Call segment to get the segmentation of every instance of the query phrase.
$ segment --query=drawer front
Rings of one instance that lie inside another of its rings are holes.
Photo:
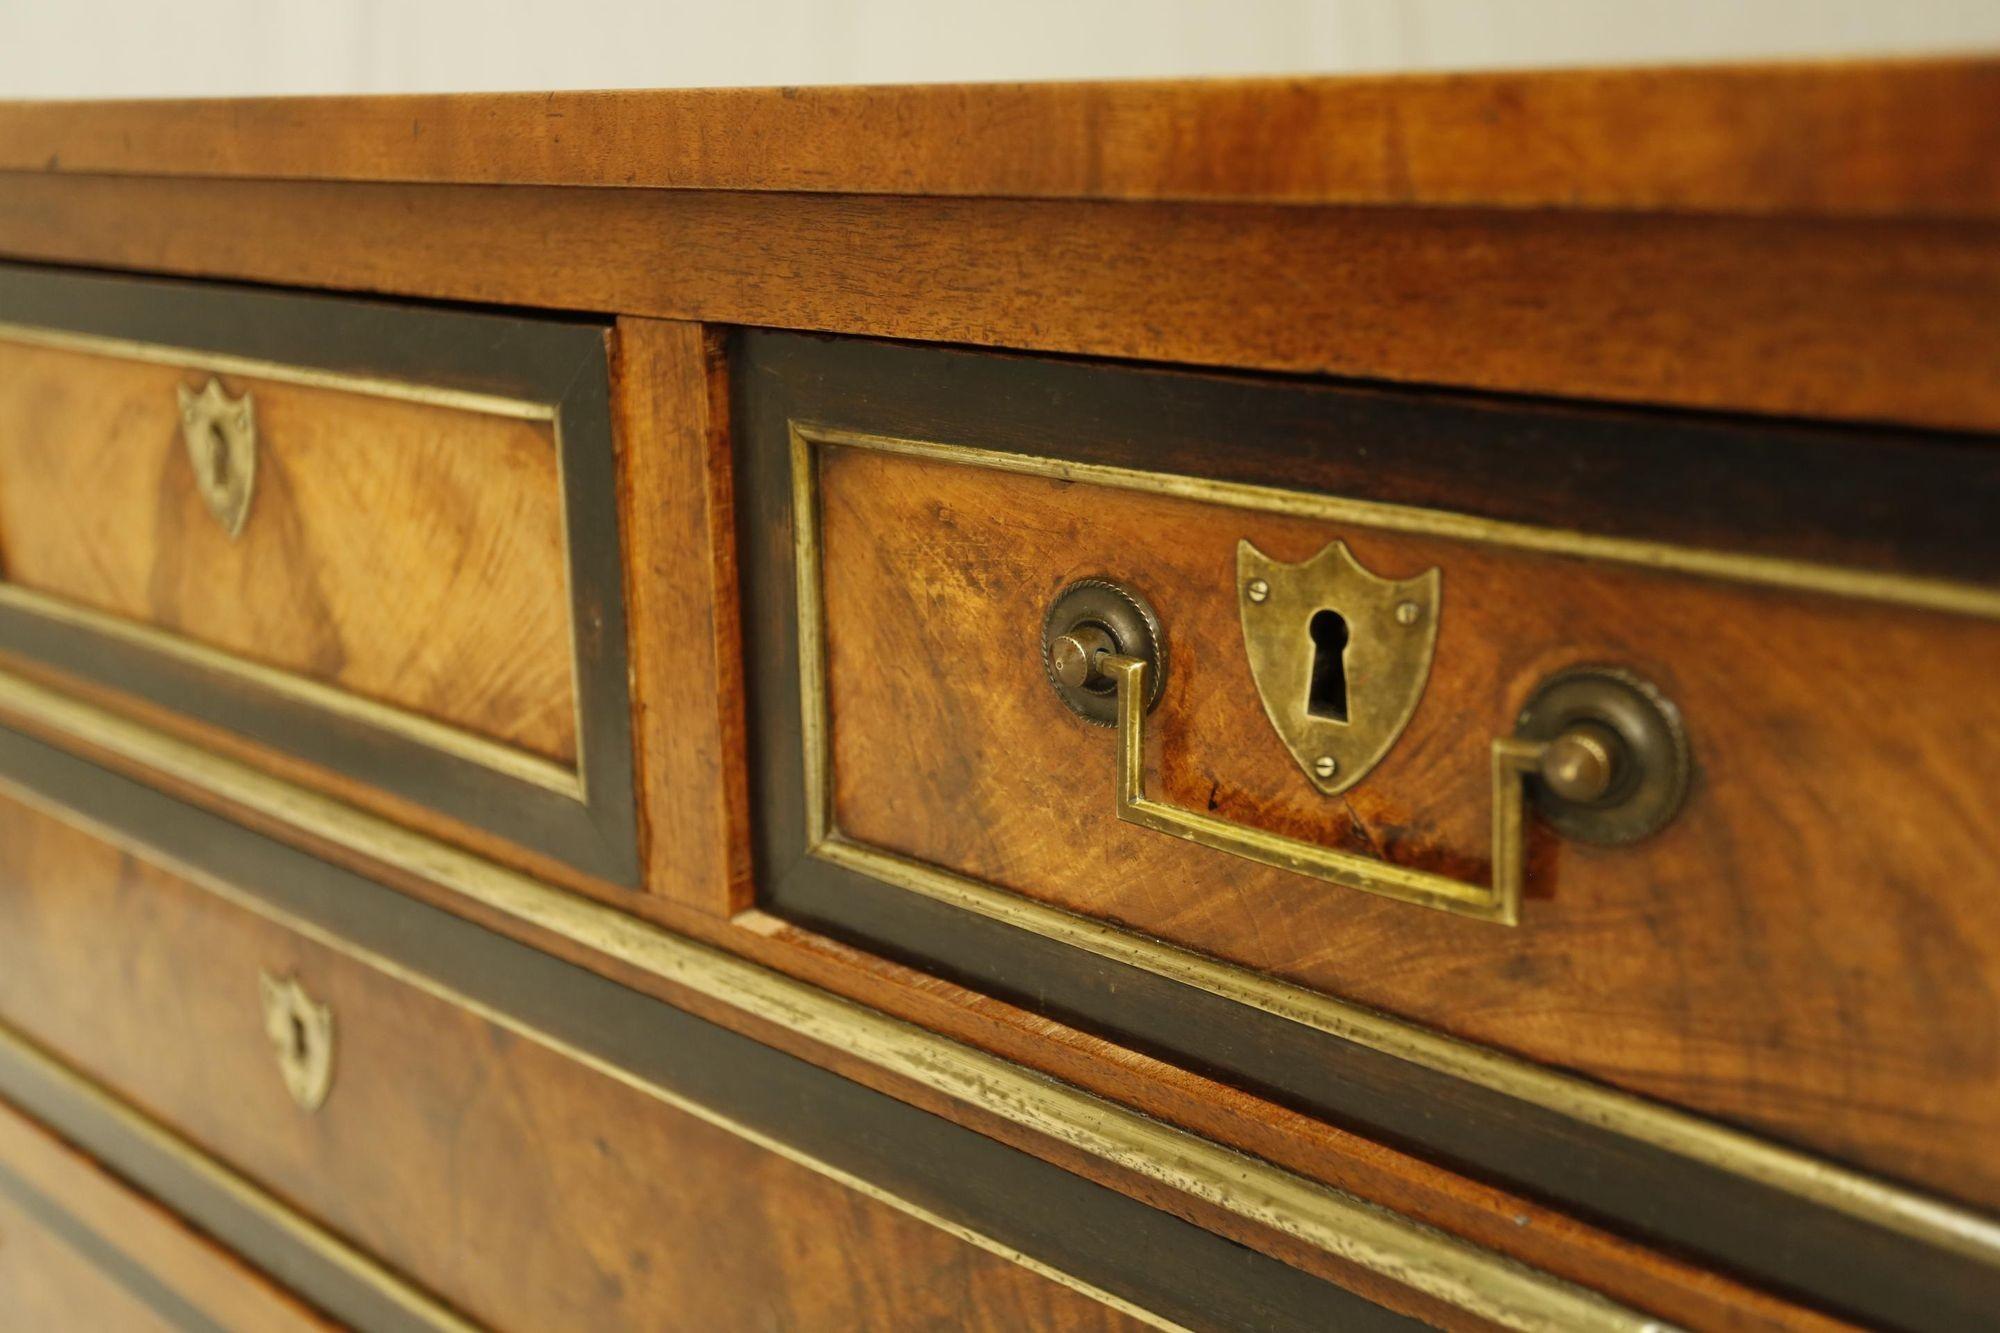
[[[742,531],[772,534],[750,552],[750,644],[769,907],[1002,992],[1402,1135],[1444,1133],[1448,1106],[1385,1074],[1373,1103],[1339,1083],[1363,1078],[1299,1036],[1301,1026],[1495,1084],[1561,1108],[1566,1093],[1533,1066],[1560,1068],[1988,1209],[2000,1206],[1992,1145],[2000,1118],[2000,831],[1981,795],[2000,781],[2000,599],[1990,589],[1994,466],[1965,444],[1688,425],[752,334],[738,345]],[[1521,714],[1547,682],[1600,667],[1606,722],[1644,713],[1637,734],[1613,736],[1619,786],[1608,802],[1554,800]],[[1155,707],[1118,716],[1119,685],[1103,667],[1095,726],[1063,699],[1050,608],[1094,577],[1149,603],[1161,638],[1103,588],[1083,611],[1166,678]],[[1493,1150],[1504,1134],[1475,1124],[1447,1145],[1546,1187],[1569,1167]],[[1317,636],[1315,614],[1341,612],[1346,650]],[[1301,706],[1349,713],[1341,728],[1300,726]],[[1700,1147],[1704,1129],[1677,1122],[1671,1147]],[[1483,1049],[1533,1063],[1485,1067]],[[1295,489],[1317,475],[1346,490]]]
[[[306,1333],[335,1327],[287,1293],[26,1116],[0,1102],[0,1328],[122,1330],[189,1328]]]
[[[1407,1328],[1405,1316],[1103,1186],[633,992],[43,748],[42,775],[94,808],[88,818],[0,797],[0,1088],[56,1125],[77,1112],[37,1069],[52,1058],[268,1192],[478,1322],[503,1327],[1140,1327],[1145,1317],[1191,1327]],[[1644,1322],[1557,1283],[1560,1309],[1591,1309],[1605,1328]],[[1364,1273],[1389,1303],[1461,1313]],[[1520,1270],[1489,1256],[1478,1261],[1515,1282]],[[166,1181],[161,1195],[209,1225]],[[255,1238],[227,1237],[233,1248],[256,1255]]]
[[[850,1327],[876,1319],[901,1328],[984,1310],[991,1326],[1128,1327],[1116,1312],[861,1195],[330,949],[241,910],[55,820],[10,802],[5,805],[7,956],[0,1006],[6,1022],[331,1226],[494,1327]]]
[[[3,269],[0,281],[0,645],[16,663],[115,692],[155,719],[216,729],[345,784],[387,792],[620,882],[633,878],[634,855],[604,328],[225,289]]]

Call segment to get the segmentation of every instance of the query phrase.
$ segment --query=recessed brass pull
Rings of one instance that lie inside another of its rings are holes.
[[[1116,811],[1120,819],[1254,861],[1379,896],[1507,925],[1518,925],[1525,872],[1526,804],[1531,789],[1560,831],[1602,842],[1624,842],[1651,832],[1673,815],[1686,788],[1687,751],[1673,707],[1642,681],[1610,668],[1561,672],[1536,691],[1515,735],[1496,737],[1491,744],[1492,882],[1480,885],[1295,839],[1156,801],[1145,793],[1145,722],[1150,664],[1137,656],[1105,655],[1095,665],[1115,685],[1118,740]]]
[[[312,999],[295,977],[280,979],[260,970],[259,983],[265,1030],[274,1047],[284,1084],[295,1102],[305,1111],[316,1111],[325,1101],[332,1083],[334,1026],[330,1006]]]

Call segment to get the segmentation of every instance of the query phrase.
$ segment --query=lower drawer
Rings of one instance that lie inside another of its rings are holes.
[[[29,1118],[0,1101],[0,1328],[27,1330],[94,1330],[99,1333],[181,1328],[208,1328],[263,1333],[304,1333],[336,1327],[251,1268],[189,1229],[179,1218],[131,1188]]]
[[[482,1323],[520,1328],[953,1326],[1106,1329],[1135,1326],[1117,1309],[647,1093],[338,950],[243,909],[39,811],[0,801],[0,1016],[15,1029]]]
[[[968,1108],[1018,1108],[1022,1133],[991,1137],[34,742],[0,735],[0,1092],[326,1308],[377,1299],[383,1283],[357,1293],[282,1243],[305,1226],[347,1265],[375,1266],[409,1289],[392,1312],[397,1326],[436,1326],[446,1307],[498,1327],[1113,1327],[1410,1328],[1412,1316],[1454,1329],[1532,1317],[1535,1326],[1635,1331],[1654,1319],[1577,1285],[684,941],[660,934],[647,955],[703,997]],[[296,1217],[243,1220],[214,1189],[218,1173]],[[137,1116],[171,1153],[120,1140],[114,1123]]]

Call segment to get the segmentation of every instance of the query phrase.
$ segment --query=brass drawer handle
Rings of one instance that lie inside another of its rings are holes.
[[[1689,759],[1684,735],[1674,706],[1646,681],[1615,667],[1581,667],[1559,672],[1541,683],[1519,715],[1515,732],[1491,741],[1491,882],[1481,885],[1250,827],[1152,799],[1145,792],[1146,714],[1162,694],[1165,638],[1144,599],[1119,587],[1119,598],[1138,610],[1127,624],[1093,615],[1045,638],[1052,682],[1073,708],[1100,699],[1111,705],[1117,731],[1116,814],[1127,822],[1331,884],[1505,925],[1518,925],[1525,873],[1526,805],[1531,792],[1543,816],[1564,836],[1605,844],[1627,843],[1659,829],[1678,811],[1688,783]]]
[[[259,978],[265,1031],[274,1046],[283,1082],[296,1104],[306,1111],[315,1111],[326,1101],[332,1083],[334,1066],[334,1022],[329,1005],[313,999],[293,975],[281,980],[260,969]]]
[[[192,465],[197,489],[210,513],[233,539],[240,533],[246,520],[254,488],[257,442],[254,405],[251,393],[232,400],[213,376],[198,395],[183,385],[177,386],[182,437]]]

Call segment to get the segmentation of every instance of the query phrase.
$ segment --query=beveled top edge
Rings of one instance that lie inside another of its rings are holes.
[[[1846,217],[2000,217],[2000,54],[1958,57],[1800,63],[1218,80],[0,103],[0,170],[431,183],[555,185],[985,197],[1601,210]]]

